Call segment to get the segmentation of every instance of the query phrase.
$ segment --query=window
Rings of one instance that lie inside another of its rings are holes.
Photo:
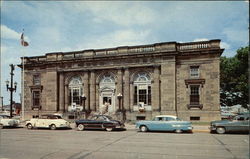
[[[199,66],[191,66],[190,69],[190,77],[193,78],[198,78],[199,76]]]
[[[41,75],[33,75],[33,85],[41,85],[40,76]]]
[[[143,72],[141,73],[139,73],[134,76],[134,105],[138,105],[140,103],[144,103],[144,105],[151,105],[151,81],[150,77],[147,73]]]
[[[199,121],[200,119],[200,117],[198,116],[192,116],[191,115],[190,120],[194,120]]]
[[[190,85],[190,105],[199,105],[199,87],[201,86],[197,85]]]
[[[39,107],[40,105],[40,91],[33,91],[33,107]]]
[[[70,80],[69,85],[69,104],[72,105],[73,105],[74,102],[76,105],[80,105],[81,103],[80,104],[81,100],[80,100],[82,93],[83,95],[82,85],[82,81],[80,77],[76,76],[77,77],[74,77]]]
[[[176,121],[176,119],[172,117],[166,117],[165,120],[168,121]]]

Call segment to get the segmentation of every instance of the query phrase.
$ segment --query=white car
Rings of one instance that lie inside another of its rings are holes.
[[[70,128],[70,123],[67,121],[63,119],[62,118],[61,116],[57,115],[52,115],[48,114],[50,115],[42,115],[38,118],[33,118],[28,121],[26,121],[26,127],[29,129],[31,129],[35,127],[36,128],[51,128],[49,129],[54,130],[58,128]]]
[[[10,118],[10,116],[6,115],[0,115],[0,128],[7,127],[17,127],[19,125],[20,121],[16,119]]]

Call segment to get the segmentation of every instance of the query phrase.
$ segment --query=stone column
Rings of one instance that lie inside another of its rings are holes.
[[[88,76],[88,72],[84,72],[83,79],[83,92],[86,98],[85,103],[85,109],[86,111],[89,107],[89,83]]]
[[[96,87],[95,89],[96,85],[96,81],[95,72],[93,71],[91,71],[90,76],[90,104],[88,110],[95,110],[96,104]]]
[[[100,108],[99,101],[99,83],[96,83],[96,106],[94,110],[95,111],[99,111],[99,106]]]
[[[115,99],[116,97],[116,104],[117,102],[116,106],[117,105],[116,109],[119,109],[119,101],[117,97],[118,94],[121,93],[123,97],[121,99],[121,109],[122,109],[124,94],[123,96],[122,85],[122,81],[123,83],[122,78],[122,71],[120,68],[117,72],[117,81],[116,90],[117,88],[116,95]]]
[[[129,76],[129,72],[128,68],[125,68],[124,75],[124,87],[123,91],[124,89],[123,93],[124,105],[125,110],[130,110],[130,100],[129,102],[130,96],[130,91]]]
[[[130,89],[129,87],[130,91],[130,110],[133,111],[134,99],[134,88],[132,80],[129,84],[130,84]]]
[[[159,66],[154,66],[154,71],[153,78],[154,82],[152,86],[152,90],[151,95],[152,93],[151,97],[152,95],[151,101],[152,99],[152,110],[155,111],[160,111],[161,107],[160,106],[160,75]]]
[[[60,84],[59,91],[59,101],[60,99],[59,106],[59,111],[64,111],[64,110],[65,105],[64,107],[65,102],[65,98],[64,100],[65,96],[65,95],[64,91],[65,93],[64,88],[64,77],[63,73],[60,73],[59,78],[60,79],[59,84]]]
[[[69,99],[68,94],[69,90],[68,89],[68,84],[66,84],[65,87],[64,91],[65,93],[65,99],[64,97],[65,101],[65,104],[63,109],[64,113],[66,111],[68,111],[69,102],[68,99]]]

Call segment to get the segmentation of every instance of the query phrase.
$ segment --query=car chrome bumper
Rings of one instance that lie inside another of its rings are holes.
[[[125,125],[119,125],[115,126],[115,128],[120,129],[125,128]]]
[[[209,127],[208,127],[210,131],[215,131],[216,129],[216,127],[211,126]]]

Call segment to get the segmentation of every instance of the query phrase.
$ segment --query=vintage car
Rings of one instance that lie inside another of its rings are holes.
[[[54,130],[58,128],[70,128],[70,124],[59,115],[45,114],[47,115],[41,115],[41,116],[37,118],[33,118],[28,121],[26,121],[26,127],[29,129],[31,129],[35,127],[36,128],[51,128],[49,129]]]
[[[10,116],[6,115],[0,115],[0,128],[7,127],[17,127],[19,125],[20,121],[16,119],[10,118]]]
[[[92,115],[94,116],[90,116],[89,119],[83,119],[77,120],[75,121],[77,129],[81,131],[85,129],[102,129],[107,131],[111,131],[115,129],[122,129],[126,126],[122,122],[117,120],[113,120],[112,117],[105,115]]]
[[[227,132],[249,132],[249,114],[244,114],[246,115],[238,115],[236,116],[232,119],[228,120],[224,120],[214,121],[210,122],[210,131],[211,133],[215,132],[219,134],[223,134]]]
[[[175,116],[169,115],[158,115],[153,118],[153,120],[144,120],[136,122],[136,128],[138,128],[141,132],[152,131],[172,131],[178,133],[184,132],[184,131],[188,132],[192,132],[193,126],[192,128],[191,122],[181,120]]]

